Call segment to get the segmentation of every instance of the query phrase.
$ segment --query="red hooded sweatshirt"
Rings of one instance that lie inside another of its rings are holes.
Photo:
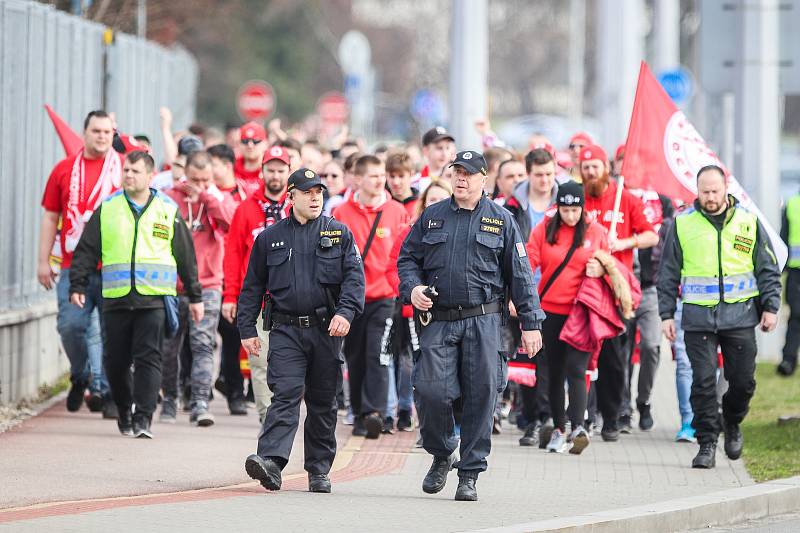
[[[243,281],[245,277],[252,247],[256,238],[264,228],[273,224],[277,221],[287,217],[289,213],[289,205],[286,201],[286,192],[278,202],[265,198],[263,186],[254,192],[241,203],[233,216],[225,243],[225,254],[223,262],[224,280],[223,303],[237,303]]]
[[[365,301],[370,302],[395,297],[398,289],[389,283],[386,274],[390,267],[390,255],[393,244],[408,223],[408,216],[402,204],[391,199],[388,193],[384,192],[382,203],[375,207],[367,207],[358,202],[358,194],[352,195],[347,201],[336,208],[333,213],[334,217],[346,225],[353,233],[356,243],[363,254],[368,237],[378,212],[383,213],[364,264],[366,283]]]
[[[189,203],[189,198],[179,187],[174,187],[165,192],[177,203],[181,215],[190,227],[196,255],[199,280],[204,289],[221,289],[223,284],[223,275],[222,268],[225,236],[228,231],[235,209],[235,204],[232,197],[228,194],[223,193],[214,185],[199,194],[197,201]],[[182,290],[182,283],[179,282],[178,291]]]

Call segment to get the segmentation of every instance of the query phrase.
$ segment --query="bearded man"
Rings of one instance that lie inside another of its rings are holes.
[[[602,346],[598,361],[598,378],[596,382],[597,404],[603,418],[602,437],[604,441],[617,441],[619,437],[619,427],[618,418],[623,398],[625,379],[625,355],[626,334],[606,340]],[[597,221],[609,230],[614,216],[614,207],[618,186],[616,182],[610,180],[608,156],[600,146],[588,145],[580,151],[578,158],[585,194],[585,211],[588,221]],[[609,251],[629,269],[633,270],[633,250],[650,248],[658,244],[658,236],[645,216],[643,202],[623,188],[621,192],[620,206],[616,218],[615,234],[608,237]]]

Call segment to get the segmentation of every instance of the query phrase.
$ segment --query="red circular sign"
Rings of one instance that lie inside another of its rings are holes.
[[[268,118],[272,113],[275,108],[275,94],[271,85],[264,81],[260,80],[251,80],[242,85],[237,96],[237,106],[240,117],[245,121],[262,120]]]
[[[338,92],[327,92],[319,100],[317,106],[317,110],[321,120],[325,124],[342,124],[347,121],[349,114],[349,106],[347,100],[344,95]]]

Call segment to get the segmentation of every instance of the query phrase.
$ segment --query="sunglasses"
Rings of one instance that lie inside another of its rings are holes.
[[[318,174],[322,179],[326,179],[329,177],[335,179],[343,176],[341,174],[329,173],[331,174],[320,173],[322,174]]]
[[[251,144],[256,145],[262,142],[262,140],[260,139],[244,138],[246,139],[241,139],[241,143],[246,145],[247,144]]]
[[[569,149],[572,150],[577,149],[581,149],[587,145],[573,143],[568,146]]]

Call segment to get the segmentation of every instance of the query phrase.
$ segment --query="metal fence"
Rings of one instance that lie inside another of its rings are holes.
[[[65,155],[43,106],[47,103],[79,133],[87,111],[102,107],[105,81],[106,109],[116,113],[118,128],[128,134],[145,133],[153,140],[156,159],[160,160],[163,151],[159,125],[159,106],[166,105],[172,109],[176,127],[185,127],[194,119],[197,67],[191,55],[179,48],[170,50],[128,35],[117,35],[113,44],[107,47],[103,43],[103,26],[74,17],[44,4],[14,0],[0,0],[0,312],[24,307],[54,297],[40,288],[36,280],[36,267],[41,197],[50,169]]]
[[[0,0],[0,404],[35,395],[38,385],[51,381],[69,367],[61,354],[55,324],[55,294],[41,289],[36,277],[42,194],[51,168],[66,155],[43,106],[48,103],[76,132],[81,132],[83,119],[89,110],[103,108],[116,113],[118,128],[128,134],[146,133],[153,142],[156,159],[162,159],[163,145],[159,125],[159,106],[171,107],[176,128],[185,128],[194,118],[197,69],[195,59],[182,48],[168,49],[128,35],[118,35],[112,45],[103,44],[104,27],[32,1]]]

